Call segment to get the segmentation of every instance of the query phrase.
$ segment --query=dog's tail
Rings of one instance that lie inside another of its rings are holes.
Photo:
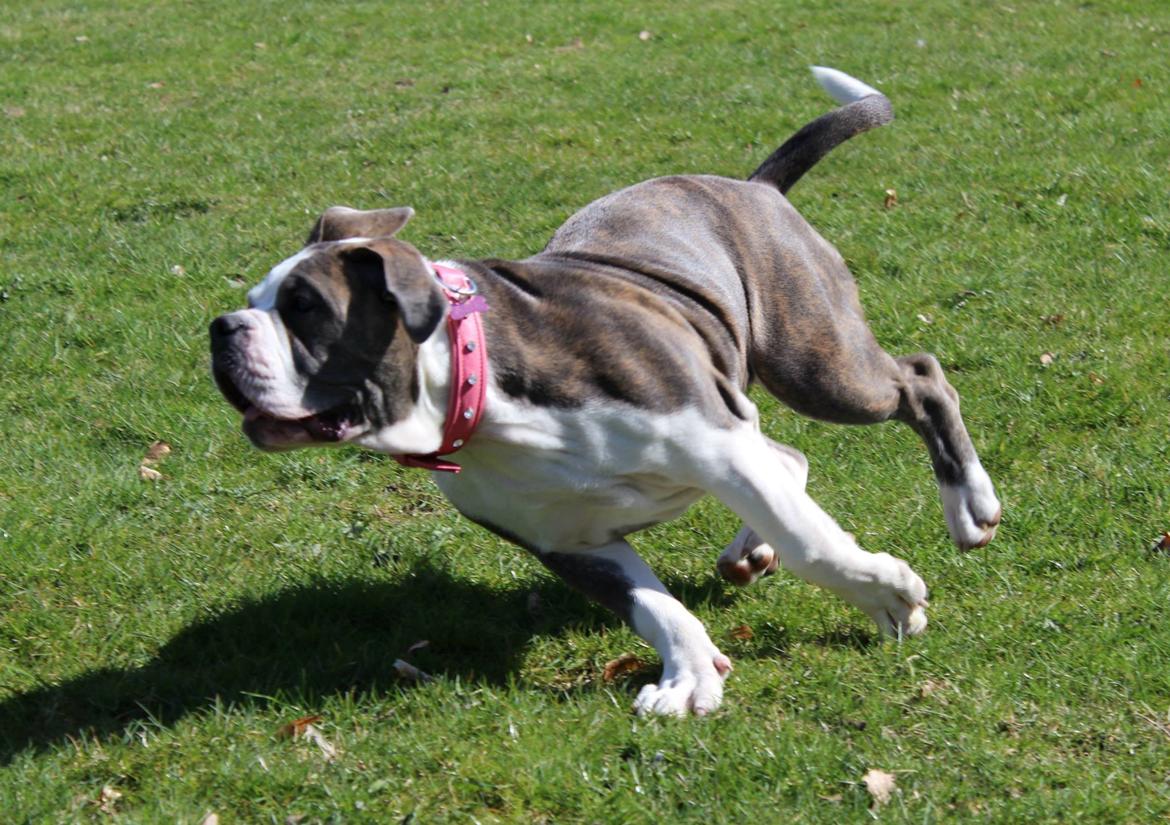
[[[812,167],[832,149],[857,134],[890,122],[894,118],[891,102],[880,92],[857,79],[835,69],[813,66],[812,70],[817,80],[828,93],[843,105],[807,124],[769,156],[751,176],[748,180],[772,184],[784,194]]]

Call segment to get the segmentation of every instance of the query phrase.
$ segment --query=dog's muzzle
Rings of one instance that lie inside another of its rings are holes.
[[[240,336],[246,333],[249,324],[232,312],[214,319],[209,329],[213,377],[223,397],[243,415],[243,431],[258,448],[269,450],[279,450],[315,443],[337,443],[346,440],[362,422],[363,416],[356,402],[346,402],[310,415],[292,418],[276,416],[263,409],[241,388],[248,383],[245,377],[249,371]]]

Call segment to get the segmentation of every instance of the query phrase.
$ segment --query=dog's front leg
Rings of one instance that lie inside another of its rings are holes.
[[[638,714],[683,715],[690,711],[702,716],[718,707],[722,698],[722,683],[731,668],[730,660],[714,646],[701,622],[673,597],[628,543],[620,541],[585,551],[536,553],[542,563],[576,589],[615,612],[656,649],[663,661],[662,677],[658,684],[643,687],[633,706]]]
[[[745,524],[779,555],[780,563],[799,577],[834,592],[869,615],[884,633],[896,637],[921,633],[926,627],[925,607],[927,591],[922,579],[904,562],[888,554],[867,552],[804,492],[804,478],[761,434],[745,429],[717,439],[718,452],[706,453],[706,465],[699,470],[705,478],[704,486],[744,519]]]

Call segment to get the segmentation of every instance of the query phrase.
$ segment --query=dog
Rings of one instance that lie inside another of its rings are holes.
[[[662,656],[662,676],[635,696],[637,714],[703,715],[719,707],[731,663],[626,541],[631,533],[678,516],[704,494],[714,495],[742,518],[744,526],[716,562],[722,576],[741,586],[783,567],[860,608],[889,636],[915,635],[926,628],[927,587],[907,563],[886,553],[868,553],[805,493],[808,463],[801,452],[763,436],[748,387],[756,382],[798,413],[829,422],[865,424],[897,419],[914,428],[929,449],[951,538],[962,548],[983,547],[995,534],[1002,510],[960,416],[958,398],[935,358],[925,353],[893,358],[879,346],[864,320],[855,284],[840,254],[801,217],[784,195],[823,155],[851,136],[893,120],[892,106],[881,92],[842,72],[814,66],[814,75],[840,106],[801,128],[745,181],[701,174],[656,178],[604,196],[570,217],[541,252],[524,260],[431,261],[396,235],[414,214],[409,207],[365,211],[331,207],[316,222],[303,249],[274,267],[248,294],[248,308],[222,315],[210,324],[213,375],[224,397],[243,414],[243,433],[262,450],[352,443],[431,470],[444,495],[468,518],[523,547],[572,587],[619,615]]]

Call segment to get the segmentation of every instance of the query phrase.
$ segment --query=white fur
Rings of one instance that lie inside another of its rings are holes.
[[[847,104],[871,95],[882,95],[880,91],[841,71],[827,67],[811,66],[812,71],[817,81],[838,103]]]
[[[959,485],[940,484],[939,489],[948,528],[955,543],[963,548],[982,546],[991,540],[995,533],[999,518],[1000,508],[991,480],[976,457],[967,466],[967,473]]]
[[[680,480],[677,472],[687,451],[686,436],[706,430],[708,426],[698,411],[686,410],[665,416],[619,405],[599,404],[572,410],[536,406],[511,398],[490,384],[485,405],[485,417],[468,446],[453,458],[467,470],[457,475],[436,474],[435,481],[458,508],[472,518],[484,520],[507,530],[528,546],[547,551],[583,550],[602,546],[629,530],[675,518],[704,493],[693,481]]]

